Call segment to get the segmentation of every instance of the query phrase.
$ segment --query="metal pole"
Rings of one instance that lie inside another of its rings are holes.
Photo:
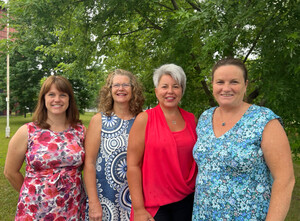
[[[9,100],[10,96],[10,88],[9,81],[10,83],[9,76],[9,60],[10,62],[9,53],[9,12],[7,7],[7,14],[8,18],[7,23],[7,54],[7,95],[6,99],[7,103],[7,119],[6,134],[6,138],[9,138],[10,136],[9,117],[10,113],[10,107],[9,109],[10,104]]]

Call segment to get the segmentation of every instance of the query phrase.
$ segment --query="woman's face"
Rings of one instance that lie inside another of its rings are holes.
[[[170,76],[171,75],[165,74],[160,79],[158,85],[155,89],[155,93],[158,100],[161,106],[162,105],[168,108],[173,107],[177,107],[182,97],[182,89],[181,85]]]
[[[129,77],[128,77],[124,75],[118,75],[114,76],[112,84],[112,96],[115,104],[116,103],[129,103],[130,100],[132,96],[132,86],[131,86]]]
[[[69,106],[69,96],[67,93],[59,91],[56,87],[55,84],[52,84],[49,91],[44,95],[45,103],[45,104],[47,111],[48,117],[50,113],[51,114],[56,115],[65,114],[67,109]]]
[[[215,70],[214,74],[213,87],[213,93],[214,97],[220,106],[233,107],[237,106],[241,104],[242,104],[244,96],[246,91],[247,85],[248,82],[245,83],[242,70],[238,67],[234,65],[224,65]]]

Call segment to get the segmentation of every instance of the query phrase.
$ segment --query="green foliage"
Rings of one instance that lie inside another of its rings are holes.
[[[127,69],[137,75],[144,85],[146,99],[145,107],[150,107],[156,104],[152,79],[153,70],[164,63],[175,63],[183,67],[187,76],[187,90],[180,105],[198,116],[206,109],[216,104],[212,96],[210,78],[211,68],[217,59],[229,56],[241,58],[248,66],[250,83],[248,87],[246,100],[251,103],[267,106],[283,118],[286,125],[300,122],[298,83],[300,79],[300,34],[300,7],[299,0],[270,0],[234,1],[220,0],[216,1],[176,0],[102,0],[98,1],[90,0],[81,1],[69,0],[10,0],[11,25],[19,31],[15,35],[16,40],[11,43],[11,50],[14,55],[12,65],[14,82],[12,88],[18,101],[25,100],[22,105],[31,109],[37,89],[33,82],[37,82],[44,76],[54,73],[66,75],[74,84],[78,103],[82,109],[96,100],[98,91],[103,82],[108,71],[118,68]],[[16,93],[24,82],[29,85],[23,93]],[[6,56],[0,56],[0,63],[4,62]],[[5,49],[5,44],[0,42],[0,47]],[[0,73],[4,77],[5,67]],[[294,129],[299,133],[299,126]]]
[[[75,97],[82,113],[86,107],[87,109],[95,99],[95,90],[98,90],[97,77],[96,73],[100,69],[97,67],[87,67],[87,62],[83,60],[88,56],[82,56],[82,50],[75,54],[58,44],[58,39],[63,37],[59,36],[64,33],[58,24],[63,25],[60,20],[56,20],[54,16],[62,18],[60,14],[69,9],[72,10],[72,6],[67,4],[65,8],[56,7],[59,1],[9,1],[10,17],[10,27],[14,28],[17,32],[12,33],[11,39],[15,39],[9,43],[10,65],[10,72],[11,108],[14,112],[18,109],[21,113],[32,112],[35,106],[40,86],[38,83],[44,77],[53,74],[66,76],[74,85]],[[6,68],[0,69],[0,83],[2,89],[6,83]],[[0,56],[0,62],[6,65],[6,56]],[[6,18],[3,16],[2,24],[6,24]],[[3,41],[0,45],[4,49],[5,45]]]
[[[288,124],[285,129],[286,129],[289,140],[289,141],[293,155],[294,159],[298,161],[300,161],[300,146],[299,131],[299,127],[300,127],[299,123],[295,122]]]

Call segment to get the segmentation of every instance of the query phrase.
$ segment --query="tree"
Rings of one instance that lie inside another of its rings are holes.
[[[183,67],[187,75],[187,89],[181,104],[183,108],[193,112],[198,116],[208,107],[216,105],[211,93],[211,68],[217,59],[232,56],[242,58],[249,69],[250,83],[247,93],[247,100],[252,103],[261,104],[271,108],[275,113],[283,117],[285,124],[299,131],[300,113],[298,105],[299,99],[297,83],[300,79],[299,56],[300,51],[299,20],[300,11],[299,0],[240,0],[234,1],[222,0],[216,1],[200,0],[129,0],[125,1],[113,0],[67,0],[63,1],[53,0],[26,0],[11,0],[10,4],[14,9],[15,16],[21,24],[23,19],[30,21],[32,31],[38,29],[49,33],[57,39],[50,44],[43,43],[37,50],[43,54],[58,59],[59,63],[54,69],[83,80],[95,91],[102,83],[107,71],[117,68],[127,69],[138,75],[145,88],[146,106],[153,106],[156,102],[153,88],[152,75],[154,69],[165,63],[175,63]]]
[[[58,54],[66,51],[76,57],[72,64],[64,61],[62,63],[73,71],[81,64],[85,66],[101,65],[107,70],[119,67],[128,69],[139,75],[145,85],[147,100],[147,105],[153,105],[155,100],[152,88],[151,77],[153,69],[165,63],[173,62],[183,67],[188,77],[188,89],[182,104],[186,108],[199,114],[208,107],[215,104],[210,92],[210,70],[214,62],[220,58],[228,56],[234,56],[242,58],[249,66],[252,85],[248,94],[248,100],[269,105],[273,102],[272,97],[276,97],[283,85],[276,91],[265,90],[263,86],[275,84],[270,80],[266,71],[275,76],[282,76],[272,70],[283,70],[287,68],[284,62],[276,62],[270,67],[270,61],[274,61],[274,52],[278,51],[277,44],[271,44],[275,40],[283,45],[280,49],[285,55],[288,60],[291,54],[294,59],[289,68],[293,67],[294,77],[299,78],[298,62],[296,61],[299,45],[298,27],[299,17],[299,7],[296,1],[291,0],[281,1],[198,1],[168,0],[160,1],[138,0],[120,1],[116,0],[102,1],[70,1],[32,1],[45,11],[35,20],[39,22],[46,19],[44,15],[54,15],[50,18],[56,29],[56,33],[59,39],[56,44],[44,48],[44,52],[52,54]],[[284,118],[300,120],[296,111]],[[273,105],[280,115],[286,113],[277,105]],[[286,78],[288,83],[291,76],[288,72]],[[290,44],[293,49],[288,49],[286,43]],[[290,99],[294,91],[289,91]],[[104,57],[103,63],[99,61]],[[264,95],[263,99],[259,95]]]
[[[59,51],[48,53],[47,48],[55,45],[59,39],[56,33],[55,20],[50,18],[43,18],[41,15],[46,12],[43,6],[35,4],[34,0],[30,2],[20,1],[10,1],[10,14],[13,19],[10,20],[10,26],[17,30],[12,36],[13,41],[10,42],[10,61],[11,103],[19,103],[18,107],[20,111],[25,117],[27,112],[32,112],[35,107],[40,86],[39,82],[44,77],[53,74],[58,74],[67,77],[73,84],[75,94],[77,102],[81,111],[89,107],[91,102],[95,99],[94,90],[95,85],[88,83],[93,79],[90,77],[83,77],[84,74],[94,76],[87,71],[84,65],[74,71],[70,72],[64,63],[72,63],[77,59],[74,55],[64,51]],[[0,75],[2,80],[1,85],[4,85],[6,80],[6,69],[0,69]],[[6,42],[2,42],[1,46],[1,51],[6,53]],[[1,56],[0,60],[2,64],[6,64],[6,56]],[[2,17],[2,24],[6,25],[6,17]],[[83,75],[79,72],[82,71]]]

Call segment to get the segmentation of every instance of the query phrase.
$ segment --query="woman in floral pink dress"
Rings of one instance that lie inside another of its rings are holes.
[[[84,220],[86,196],[83,187],[81,173],[85,154],[83,146],[85,128],[79,119],[79,113],[75,101],[72,87],[68,80],[60,76],[50,76],[43,84],[40,92],[36,109],[33,116],[33,121],[20,127],[9,143],[4,172],[6,177],[14,188],[20,192],[15,219],[16,220],[45,220],[49,221],[72,220]],[[25,159],[26,165],[25,178],[20,171],[20,170]]]

